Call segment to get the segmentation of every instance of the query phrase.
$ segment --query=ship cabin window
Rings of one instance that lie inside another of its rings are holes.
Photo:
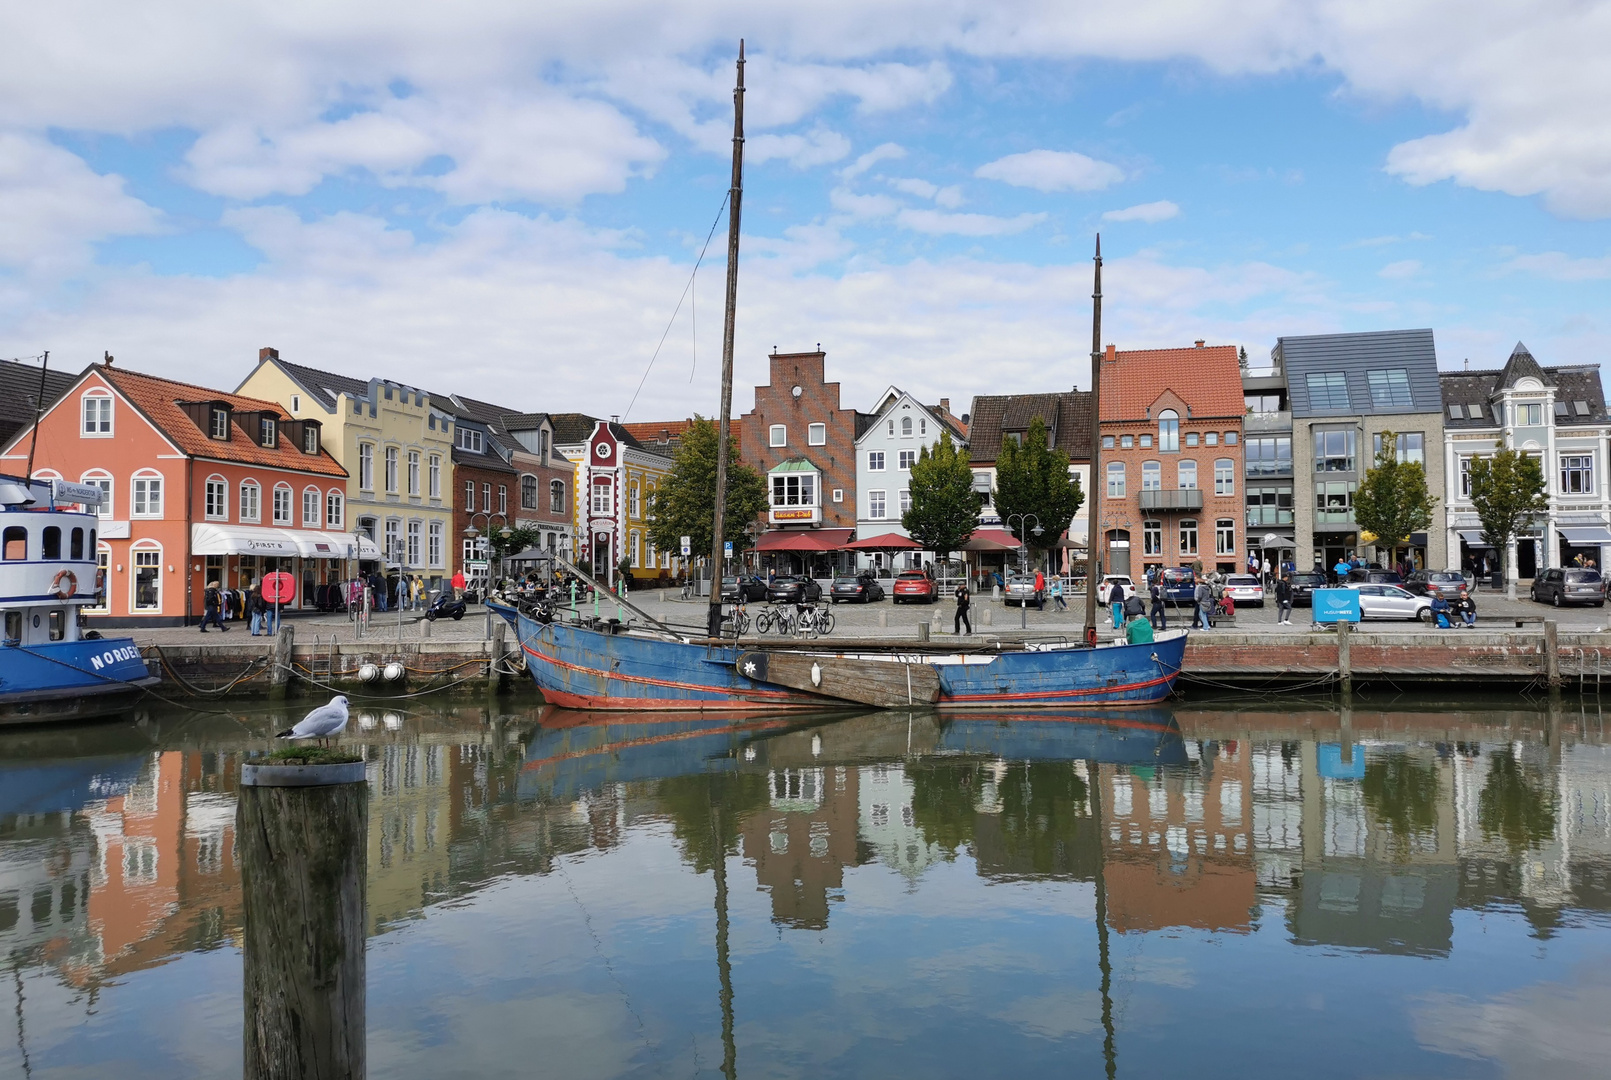
[[[61,560],[61,529],[57,526],[47,526],[42,533],[42,539],[41,560]]]
[[[5,611],[4,616],[4,636],[3,645],[20,645],[23,623],[22,611]]]
[[[22,526],[8,526],[0,537],[0,548],[3,548],[3,559],[7,561],[25,560],[27,556],[27,529]]]
[[[70,557],[73,561],[85,559],[85,530],[81,528],[75,528],[71,530]]]
[[[65,611],[59,608],[51,610],[48,614],[48,641],[62,641],[65,636]]]

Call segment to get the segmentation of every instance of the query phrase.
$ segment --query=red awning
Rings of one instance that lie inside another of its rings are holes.
[[[854,551],[888,551],[921,550],[922,545],[908,537],[900,534],[889,533],[860,540],[842,545],[841,550]]]
[[[854,530],[841,528],[837,529],[802,530],[773,530],[759,537],[753,550],[764,551],[828,552],[838,550],[849,540]]]
[[[968,541],[963,545],[962,550],[970,552],[988,552],[1017,551],[1021,545],[1018,540],[1010,531],[998,529],[976,529],[971,535]]]

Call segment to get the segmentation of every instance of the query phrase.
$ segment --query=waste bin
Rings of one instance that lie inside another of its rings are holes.
[[[1489,580],[1489,585],[1492,590],[1501,590],[1505,588],[1505,580],[1503,571],[1496,571],[1491,574]]]

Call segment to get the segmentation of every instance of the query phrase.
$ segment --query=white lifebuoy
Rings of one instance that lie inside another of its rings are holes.
[[[65,600],[75,595],[77,586],[76,574],[69,570],[63,570],[58,573],[53,580],[51,590],[61,599]]]

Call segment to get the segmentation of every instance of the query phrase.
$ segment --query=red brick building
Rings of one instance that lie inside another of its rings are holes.
[[[1235,571],[1246,567],[1247,555],[1240,479],[1243,475],[1242,433],[1244,408],[1236,346],[1207,347],[1199,340],[1194,348],[1122,351],[1108,345],[1101,377],[1101,475],[1092,478],[1092,500],[1109,572],[1140,575],[1147,566],[1201,565],[1204,570]]]

